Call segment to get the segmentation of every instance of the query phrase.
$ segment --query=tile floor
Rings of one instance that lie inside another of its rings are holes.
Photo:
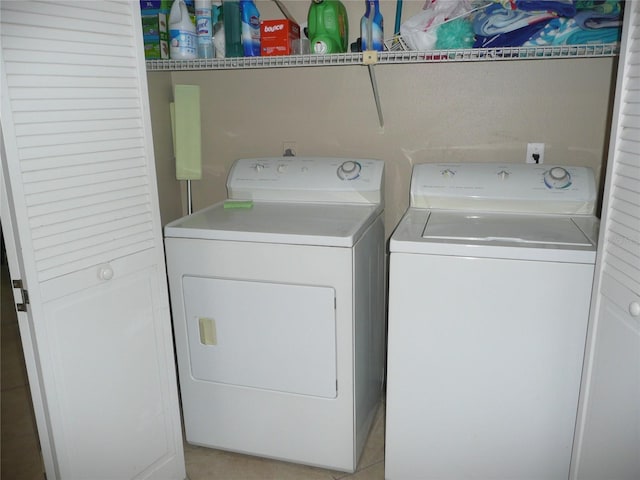
[[[1,455],[0,478],[16,480],[43,480],[44,476],[20,339],[7,266],[3,264],[1,270],[1,329],[0,333],[1,369],[1,399],[0,437]],[[384,474],[384,404],[376,416],[357,471],[352,474],[294,464],[188,445],[185,443],[185,462],[189,480],[209,480],[213,479],[234,480],[383,480]]]

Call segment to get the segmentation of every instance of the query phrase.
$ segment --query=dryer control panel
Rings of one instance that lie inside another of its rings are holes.
[[[320,157],[264,157],[237,160],[232,167],[227,180],[228,198],[270,201],[303,202],[382,203],[383,197],[384,162],[376,159],[363,159]]]
[[[583,214],[590,215],[594,213],[596,198],[596,187],[593,171],[587,167],[535,165],[528,164],[459,163],[415,164],[411,182],[411,206],[417,208],[455,209],[457,210],[557,214]]]

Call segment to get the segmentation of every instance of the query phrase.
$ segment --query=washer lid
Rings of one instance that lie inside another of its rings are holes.
[[[391,236],[389,249],[391,253],[401,253],[511,259],[520,260],[586,263],[593,264],[595,261],[599,222],[596,217],[584,215],[574,216],[538,215],[499,213],[455,212],[450,211],[409,208]]]
[[[251,208],[224,208],[224,201],[204,209],[165,225],[165,237],[274,243],[350,247],[354,245],[366,229],[383,209],[378,204],[297,204],[274,202],[254,202]]]
[[[468,242],[490,244],[494,242],[527,245],[567,246],[592,246],[591,242],[577,226],[570,217],[542,217],[529,215],[507,214],[496,214],[432,211],[428,219],[422,236],[427,239],[440,240],[455,240]]]

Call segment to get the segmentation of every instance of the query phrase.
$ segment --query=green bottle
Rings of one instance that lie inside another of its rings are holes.
[[[308,16],[308,35],[310,42],[311,52],[319,54],[342,53],[347,52],[348,42],[348,21],[346,9],[340,0],[313,0],[309,9]]]

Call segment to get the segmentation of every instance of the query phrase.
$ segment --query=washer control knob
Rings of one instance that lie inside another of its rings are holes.
[[[362,168],[359,162],[349,160],[344,162],[339,166],[337,171],[338,177],[344,180],[353,180],[359,177]]]
[[[571,175],[565,168],[561,167],[553,167],[546,171],[544,175],[544,182],[546,186],[550,189],[561,189],[568,188],[571,184]]]
[[[454,177],[456,173],[455,171],[447,168],[448,169],[443,170],[441,173],[443,177],[450,178]]]
[[[287,165],[285,164],[279,164],[277,168],[278,173],[282,173],[286,172],[287,168]]]
[[[256,163],[254,167],[255,171],[259,172],[263,170],[264,168],[264,166],[262,164],[258,163]]]

